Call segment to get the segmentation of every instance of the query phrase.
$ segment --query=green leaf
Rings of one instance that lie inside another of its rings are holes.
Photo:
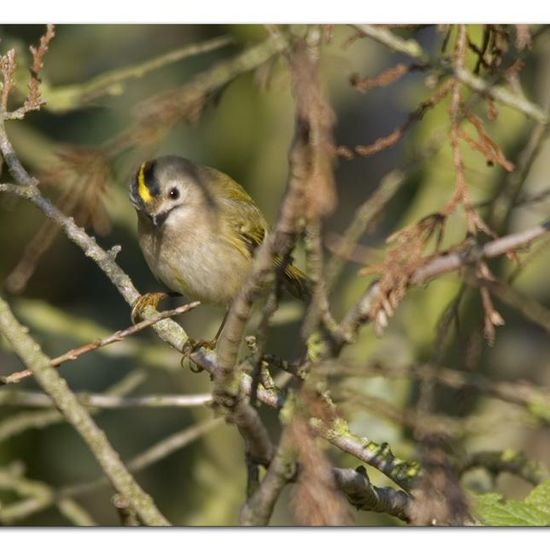
[[[550,480],[548,480],[535,487],[527,497],[526,496],[525,502],[533,506],[542,511],[550,518]]]
[[[501,495],[494,493],[489,493],[482,495],[476,496],[476,514],[483,525],[498,526],[546,526],[550,525],[550,480],[548,480],[533,489],[529,495],[523,501],[515,500],[505,500]]]

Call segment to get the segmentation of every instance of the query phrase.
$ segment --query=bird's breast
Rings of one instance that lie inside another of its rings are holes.
[[[180,293],[191,299],[197,299],[204,303],[228,305],[238,293],[246,278],[251,265],[251,260],[220,236],[219,229],[208,224],[200,222],[182,227],[181,222],[177,228],[168,223],[159,230],[154,228],[143,219],[138,226],[140,245],[147,263],[153,274],[170,289]]]

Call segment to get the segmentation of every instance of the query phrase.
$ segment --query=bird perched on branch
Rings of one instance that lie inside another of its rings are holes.
[[[229,307],[243,285],[250,270],[255,251],[267,235],[268,227],[266,220],[253,200],[240,185],[227,175],[215,169],[197,164],[177,156],[166,156],[142,163],[130,185],[130,199],[137,212],[139,243],[147,263],[153,274],[173,292],[198,301]],[[310,283],[306,275],[291,263],[282,270],[281,283],[293,296],[304,299],[310,295]],[[157,306],[163,293],[144,294],[133,307],[132,316],[134,322],[147,304]],[[275,258],[274,264],[281,266],[281,258]]]

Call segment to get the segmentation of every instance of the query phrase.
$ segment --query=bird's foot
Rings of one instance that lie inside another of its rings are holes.
[[[189,355],[197,351],[201,348],[205,348],[210,350],[214,350],[216,346],[217,339],[209,340],[197,340],[189,338],[187,342],[184,347],[183,352]]]
[[[147,306],[151,306],[156,309],[159,303],[169,295],[163,292],[155,292],[153,293],[147,293],[142,295],[137,299],[132,308],[131,315],[131,320],[134,325],[142,319],[142,314],[144,310]]]
[[[190,359],[191,362],[190,369],[192,372],[197,373],[201,372],[205,369],[190,356],[197,351],[202,348],[213,350],[216,345],[216,339],[210,340],[195,340],[190,337],[184,346],[182,351],[183,355],[181,362],[182,366],[183,366],[186,359]]]

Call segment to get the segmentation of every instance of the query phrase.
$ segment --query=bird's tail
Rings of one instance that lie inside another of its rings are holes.
[[[293,296],[306,302],[311,299],[312,291],[312,285],[311,281],[303,271],[289,263],[286,267],[284,271],[283,283],[285,287],[290,293]]]

